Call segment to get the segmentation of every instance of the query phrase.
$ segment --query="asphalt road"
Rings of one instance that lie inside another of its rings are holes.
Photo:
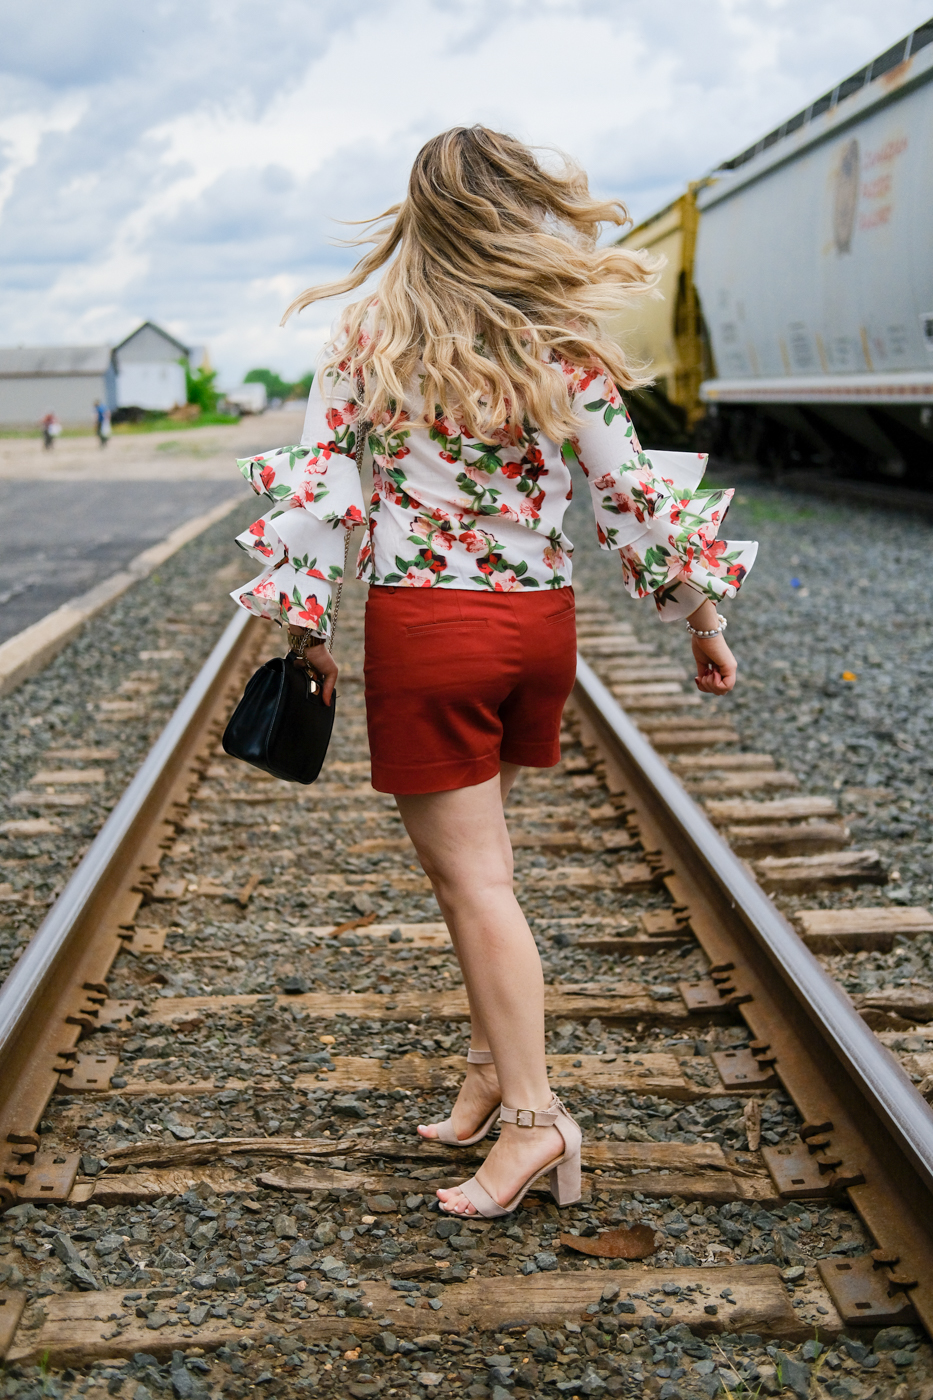
[[[250,495],[235,466],[235,458],[299,440],[303,419],[296,413],[271,413],[233,425],[166,433],[115,436],[103,452],[94,438],[60,438],[52,452],[44,452],[36,439],[0,439],[0,643],[123,568],[134,556],[161,540],[174,529],[242,491]],[[231,560],[238,556],[231,534]],[[257,500],[257,517],[264,505]]]
[[[72,598],[123,568],[137,554],[160,540],[185,521],[205,512],[236,493],[236,482],[203,480],[160,482],[58,482],[17,483],[0,481],[0,643],[6,640]]]

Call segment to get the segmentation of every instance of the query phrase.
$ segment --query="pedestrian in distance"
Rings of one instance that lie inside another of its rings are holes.
[[[43,417],[41,421],[44,448],[48,450],[52,449],[56,439],[62,432],[62,426],[55,413],[50,410]]]
[[[98,400],[94,404],[97,424],[96,430],[101,448],[106,447],[112,434],[111,415],[110,409],[102,401]]]
[[[737,671],[716,606],[735,594],[754,558],[755,546],[716,538],[732,491],[701,488],[705,456],[641,450],[621,394],[649,380],[601,330],[603,319],[656,287],[656,264],[649,254],[597,243],[601,226],[629,222],[622,204],[590,195],[585,173],[570,162],[541,164],[530,147],[478,125],[446,131],[425,144],[414,164],[405,198],[375,222],[366,241],[375,244],[344,280],[303,292],[285,313],[352,291],[381,271],[376,291],[346,307],[317,366],[300,445],[241,461],[244,476],[275,505],[237,541],[264,566],[259,576],[232,594],[244,608],[287,627],[292,647],[332,697],[339,669],[328,647],[334,582],[343,575],[345,529],[364,528],[356,575],[369,584],[365,623],[365,691],[373,787],[393,795],[450,932],[470,1003],[471,1043],[463,1083],[449,1119],[417,1129],[424,1138],[469,1147],[499,1124],[501,1131],[475,1178],[437,1193],[445,1212],[499,1217],[517,1208],[530,1186],[545,1174],[559,1205],[580,1199],[581,1130],[550,1088],[546,1067],[543,972],[534,939],[513,891],[512,852],[503,809],[521,767],[546,768],[558,763],[560,718],[575,675],[576,640],[571,551],[562,523],[573,480],[588,483],[601,548],[618,551],[624,583],[632,596],[653,598],[662,622],[686,620],[696,656],[698,689],[719,696],[733,689]],[[374,488],[367,517],[356,460],[361,431]]]

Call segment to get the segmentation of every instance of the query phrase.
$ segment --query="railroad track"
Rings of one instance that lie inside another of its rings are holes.
[[[433,1214],[433,1192],[483,1155],[419,1142],[413,1124],[439,1116],[461,1074],[466,1002],[430,890],[389,800],[368,786],[361,679],[361,591],[348,587],[338,737],[322,782],[307,790],[274,782],[224,757],[218,735],[244,680],[275,640],[245,615],[236,617],[0,992],[0,1246],[18,1244],[20,1262],[0,1293],[0,1349],[11,1363],[97,1368],[136,1356],[136,1375],[166,1360],[178,1395],[213,1364],[233,1395],[258,1377],[362,1395],[489,1387],[639,1394],[664,1329],[679,1328],[706,1365],[706,1336],[731,1338],[731,1365],[741,1367],[741,1337],[787,1348],[814,1336],[933,1322],[933,1115],[909,1076],[869,1026],[929,1019],[919,991],[878,995],[858,1008],[835,986],[816,954],[889,943],[933,928],[929,912],[883,906],[795,911],[796,928],[777,909],[781,896],[885,880],[878,856],[854,850],[831,802],[802,796],[769,756],[739,752],[735,731],[682,685],[684,674],[587,598],[580,599],[581,660],[557,773],[522,775],[509,807],[519,890],[546,957],[549,1066],[558,1089],[587,1124],[585,1201],[563,1213],[536,1196],[514,1221],[455,1224]],[[817,1262],[805,1242],[818,1217],[838,1242]],[[472,1357],[484,1333],[494,1334],[501,1367]],[[923,1052],[906,1066],[923,1081]]]

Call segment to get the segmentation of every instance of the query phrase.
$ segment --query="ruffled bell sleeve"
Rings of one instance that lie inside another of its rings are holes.
[[[272,500],[274,507],[237,537],[237,543],[263,567],[261,574],[230,594],[236,601],[258,616],[278,622],[330,633],[333,585],[344,576],[345,531],[365,523],[365,509],[356,459],[357,404],[349,397],[349,382],[338,370],[316,373],[311,389],[301,445],[280,448],[238,461],[238,468],[256,492]]]
[[[731,489],[701,488],[707,454],[641,450],[618,389],[606,375],[568,366],[565,371],[573,390],[573,407],[583,424],[561,449],[566,465],[578,465],[588,479],[601,549],[619,551],[625,587],[632,597],[652,596],[663,622],[688,617],[707,598],[716,604],[735,595],[758,554],[756,542],[719,540],[718,533],[734,493]]]

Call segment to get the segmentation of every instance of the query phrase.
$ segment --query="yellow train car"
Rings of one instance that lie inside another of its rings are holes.
[[[619,244],[646,250],[664,259],[659,285],[660,299],[640,299],[631,310],[612,320],[610,330],[634,360],[652,365],[654,387],[631,396],[633,415],[658,421],[645,424],[648,429],[667,428],[667,436],[685,437],[706,411],[700,397],[700,385],[713,374],[713,364],[694,280],[694,266],[698,225],[697,194],[709,181],[693,182],[683,195],[620,238]]]

